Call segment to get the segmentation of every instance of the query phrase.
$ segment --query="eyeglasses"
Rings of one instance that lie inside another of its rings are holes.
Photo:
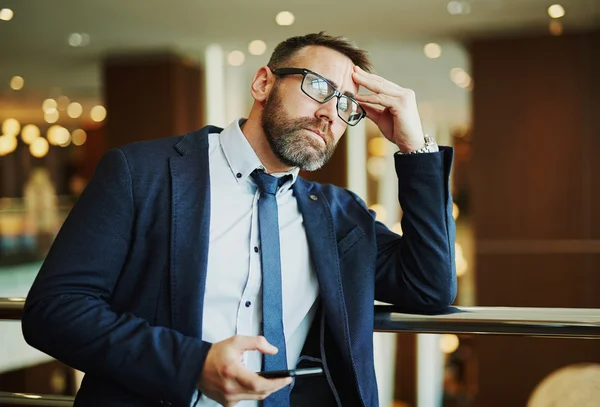
[[[338,97],[337,104],[337,111],[338,115],[343,121],[354,127],[360,120],[366,116],[366,112],[357,101],[350,97],[343,94],[338,90],[325,78],[307,69],[301,68],[277,68],[271,70],[275,75],[282,76],[294,74],[299,74],[303,75],[301,90],[310,98],[322,104],[327,102],[334,97]]]

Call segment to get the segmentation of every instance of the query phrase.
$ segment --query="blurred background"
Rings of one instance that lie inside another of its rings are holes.
[[[248,113],[252,102],[248,87],[255,71],[267,62],[276,44],[291,36],[321,31],[348,37],[370,53],[377,74],[416,92],[425,132],[455,149],[452,184],[458,233],[457,240],[458,305],[600,308],[600,215],[599,161],[600,145],[600,0],[450,0],[303,0],[219,0],[89,0],[83,1],[0,0],[0,297],[25,297],[53,239],[104,152],[124,144],[181,134],[209,124],[223,126]],[[558,372],[574,372],[600,364],[600,348],[595,341],[460,335],[375,334],[377,370],[382,406],[535,406],[531,395]],[[389,227],[401,233],[392,156],[394,149],[367,119],[348,131],[327,166],[304,177],[349,188],[357,192]],[[0,322],[0,391],[73,395],[82,375],[25,345],[18,322]]]

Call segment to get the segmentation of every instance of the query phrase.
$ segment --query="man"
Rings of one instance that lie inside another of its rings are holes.
[[[437,312],[451,304],[455,296],[454,231],[448,182],[452,149],[438,147],[423,135],[414,93],[369,72],[367,55],[347,40],[321,33],[291,38],[277,46],[268,64],[256,72],[250,90],[255,101],[247,119],[236,121],[224,130],[210,126],[184,136],[138,143],[108,152],[61,230],[29,294],[24,312],[23,331],[27,342],[87,374],[74,404],[84,406],[216,405],[257,406],[262,399],[265,406],[377,406],[377,392],[373,363],[373,300],[389,302],[411,312]],[[309,182],[297,176],[299,169],[316,170],[327,161],[348,125],[354,125],[365,116],[375,122],[386,138],[398,146],[396,161],[400,203],[404,209],[402,238],[378,223],[357,196],[341,188]],[[309,366],[323,367],[322,377],[265,379],[255,372]],[[359,85],[374,93],[358,94]]]

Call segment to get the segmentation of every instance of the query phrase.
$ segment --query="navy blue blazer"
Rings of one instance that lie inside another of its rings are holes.
[[[202,312],[207,268],[210,210],[210,183],[208,159],[208,134],[223,130],[209,126],[188,135],[131,144],[108,152],[98,165],[94,176],[64,223],[27,297],[22,321],[23,335],[29,344],[86,374],[75,404],[87,406],[136,406],[167,405],[188,407],[211,344],[202,340]],[[321,311],[315,321],[320,341],[320,358],[326,358],[327,379],[339,405],[378,406],[373,359],[373,321],[374,299],[390,303],[408,312],[439,312],[452,303],[456,292],[454,252],[455,230],[449,186],[452,149],[443,147],[439,153],[407,155],[395,157],[400,204],[403,209],[403,237],[388,230],[354,193],[342,188],[297,179],[293,189],[300,208],[320,288]]]

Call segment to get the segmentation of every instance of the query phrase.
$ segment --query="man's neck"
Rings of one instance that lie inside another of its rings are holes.
[[[265,134],[259,118],[250,116],[241,127],[241,130],[252,148],[265,168],[267,173],[271,173],[286,172],[294,168],[284,164],[278,158],[273,152]]]

